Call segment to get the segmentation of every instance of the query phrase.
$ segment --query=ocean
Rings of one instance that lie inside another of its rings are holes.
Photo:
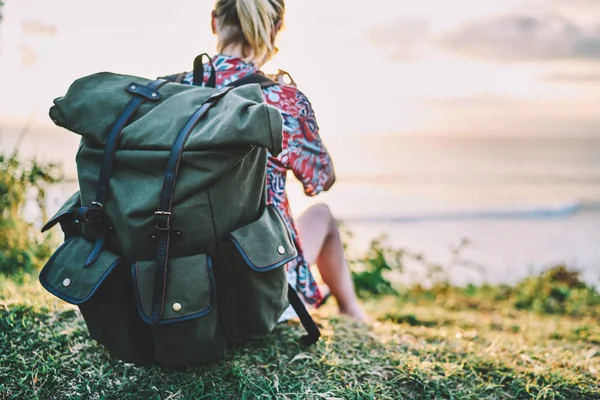
[[[323,136],[336,165],[337,181],[330,191],[311,198],[304,196],[300,185],[289,175],[288,191],[293,211],[297,215],[312,204],[325,202],[353,235],[350,257],[360,255],[374,238],[384,235],[387,246],[423,254],[430,262],[451,265],[455,258],[452,249],[468,238],[469,243],[460,254],[469,263],[453,265],[449,279],[458,284],[488,282],[510,283],[554,265],[562,263],[582,271],[583,278],[592,283],[600,283],[600,138],[551,137],[547,138],[492,138],[480,137],[382,136],[347,136]],[[19,145],[22,155],[61,163],[67,176],[75,177],[74,158],[79,137],[66,131],[51,127],[30,131]],[[49,209],[53,213],[76,188],[72,182],[57,186],[50,192]],[[0,151],[11,152],[20,133],[5,129],[0,134]],[[420,280],[424,273],[420,264],[410,264],[411,276]]]
[[[304,198],[298,185],[291,191],[292,203],[296,212],[316,202],[325,202],[354,234],[356,251],[360,254],[372,239],[383,234],[387,235],[386,244],[423,254],[426,259],[444,265],[451,265],[455,256],[452,250],[466,238],[470,243],[462,250],[462,257],[470,262],[452,267],[450,279],[457,283],[489,281],[511,283],[560,263],[579,269],[588,282],[600,283],[600,138],[494,138],[472,137],[446,138],[397,136],[378,138],[359,138],[334,142],[330,150],[337,162],[340,179],[331,191],[312,199]],[[422,276],[416,264],[416,277]]]

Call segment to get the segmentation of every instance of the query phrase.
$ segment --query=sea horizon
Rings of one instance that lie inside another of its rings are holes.
[[[288,174],[288,193],[295,216],[314,203],[327,203],[336,217],[354,232],[353,256],[366,250],[371,239],[387,234],[386,245],[393,248],[407,248],[422,254],[433,262],[448,264],[452,259],[451,248],[467,238],[473,243],[464,250],[464,256],[484,267],[485,275],[466,269],[456,269],[451,277],[454,282],[463,284],[471,282],[511,283],[531,274],[561,263],[580,270],[587,281],[598,284],[600,279],[600,188],[600,137],[575,138],[571,137],[515,138],[382,136],[324,138],[336,165],[337,181],[330,191],[311,198],[306,197],[292,174]],[[45,161],[59,162],[69,180],[50,192],[48,212],[53,213],[76,189],[74,160],[78,144],[78,135],[57,128],[42,132],[32,130],[24,137],[19,148],[19,156],[24,160],[35,156]],[[19,134],[5,129],[0,137],[1,153],[9,153]]]

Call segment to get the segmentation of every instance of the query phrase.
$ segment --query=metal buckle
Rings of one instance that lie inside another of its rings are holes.
[[[166,231],[170,230],[170,222],[171,212],[165,211],[156,211],[155,214],[155,229],[162,231]],[[160,222],[164,223],[164,226],[161,226]],[[165,218],[160,218],[162,217],[167,217]]]
[[[89,207],[84,207],[83,209],[82,217],[83,221],[81,222],[87,223],[93,226],[97,226],[104,218],[104,211],[103,204],[94,201],[91,202]]]

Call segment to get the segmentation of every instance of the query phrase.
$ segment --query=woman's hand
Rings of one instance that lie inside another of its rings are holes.
[[[326,191],[330,189],[333,185],[335,182],[336,178],[334,169],[332,164],[331,169],[331,171],[329,175],[328,179],[325,184],[323,188],[324,191]]]

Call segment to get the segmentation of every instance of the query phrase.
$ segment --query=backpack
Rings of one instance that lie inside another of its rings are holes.
[[[49,113],[55,124],[82,136],[76,158],[79,189],[43,227],[44,232],[59,223],[66,239],[41,270],[39,279],[43,287],[56,296],[79,307],[91,337],[104,346],[117,358],[137,364],[154,363],[173,366],[210,362],[223,357],[226,348],[266,338],[289,303],[293,306],[308,334],[302,337],[304,343],[313,344],[321,334],[295,291],[287,282],[285,265],[298,255],[285,221],[277,207],[267,204],[266,169],[268,154],[277,155],[282,151],[282,117],[278,111],[265,103],[261,88],[275,83],[258,73],[218,90],[211,87],[178,84],[178,74],[154,80],[104,72],[77,79],[64,96],[56,99]],[[202,60],[203,54],[195,59],[194,75],[201,76]]]

